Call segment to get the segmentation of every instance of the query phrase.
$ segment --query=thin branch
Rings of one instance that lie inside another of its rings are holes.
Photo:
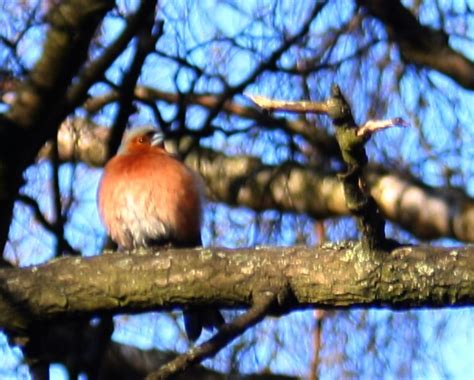
[[[100,57],[88,64],[79,77],[78,81],[69,88],[66,97],[70,107],[74,108],[83,102],[86,98],[88,90],[94,83],[102,78],[105,72],[124,50],[136,34],[138,30],[143,27],[143,21],[150,13],[154,12],[153,1],[142,1],[141,5],[138,10],[127,18],[126,23],[126,27],[113,43],[108,47]]]
[[[17,200],[18,200],[27,205],[31,208],[37,221],[47,230],[51,232],[54,232],[54,227],[46,218],[41,211],[38,202],[34,199],[29,196],[22,194],[21,194],[17,196]]]
[[[135,56],[128,71],[125,75],[122,82],[120,90],[119,110],[113,125],[109,143],[109,155],[114,155],[120,145],[120,141],[127,124],[129,117],[133,111],[134,89],[139,78],[144,61],[150,52],[154,50],[156,42],[163,32],[163,21],[159,21],[156,26],[156,30],[153,32],[155,14],[154,9],[155,9],[157,0],[153,1],[145,0],[142,2],[148,4],[153,11],[146,15],[146,18],[142,21],[144,25],[138,36]]]
[[[59,172],[60,168],[58,146],[58,136],[53,141],[51,155],[52,176],[53,200],[55,214],[54,229],[56,237],[56,249],[55,256],[58,257],[63,254],[63,246],[62,242],[64,241],[64,221],[62,210],[60,183]]]
[[[208,115],[203,124],[205,129],[206,127],[210,127],[213,119],[218,115],[226,101],[232,99],[235,95],[244,91],[246,87],[255,81],[261,74],[275,66],[277,62],[282,56],[288,50],[309,32],[311,24],[319,14],[326,4],[326,2],[322,2],[320,3],[316,3],[309,15],[302,25],[299,31],[289,38],[284,41],[277,49],[273,51],[267,59],[262,61],[250,75],[238,85],[229,88],[223,93],[215,107]]]
[[[38,202],[34,199],[24,194],[20,194],[17,196],[17,200],[30,207],[32,210],[35,218],[40,224],[44,229],[51,233],[56,237],[58,246],[62,247],[66,251],[73,255],[79,256],[82,254],[72,247],[69,242],[65,239],[64,234],[60,233],[57,228],[56,224],[49,222],[41,211]]]
[[[310,372],[308,380],[319,380],[319,375],[321,363],[322,337],[323,323],[327,316],[327,311],[325,310],[317,309],[313,311],[314,323],[313,332],[313,356],[310,365]]]
[[[292,101],[278,100],[272,99],[257,95],[245,94],[248,98],[254,102],[257,106],[265,110],[270,111],[284,111],[298,113],[303,113],[305,114],[310,113],[323,114],[327,114],[328,110],[328,106],[327,102],[299,101]]]
[[[403,119],[399,117],[394,119],[382,120],[369,120],[362,126],[357,130],[357,136],[366,138],[368,139],[372,134],[381,130],[389,128],[398,126],[399,127],[407,127],[410,125]]]
[[[244,106],[238,103],[228,100],[222,107],[221,111],[232,115],[236,115],[246,119],[255,120],[259,126],[263,126],[269,129],[280,129],[289,134],[297,134],[301,136],[314,146],[323,154],[329,157],[340,158],[340,153],[335,138],[322,129],[315,128],[306,121],[298,120],[288,120],[276,117],[256,108]],[[219,96],[216,94],[188,94],[184,97],[175,93],[165,92],[154,88],[143,86],[137,86],[135,89],[135,95],[136,99],[147,103],[154,101],[162,101],[172,104],[177,104],[181,101],[189,105],[197,105],[209,109],[215,108],[219,103]],[[113,91],[102,95],[88,99],[85,105],[85,109],[89,112],[93,113],[98,111],[106,105],[117,101],[119,97],[118,92]],[[196,131],[196,133],[207,134],[207,132]]]
[[[387,128],[396,124],[400,125],[407,124],[399,118],[388,121],[369,121],[361,131],[357,128],[350,107],[337,84],[332,90],[330,98],[322,102],[300,101],[279,101],[257,96],[251,96],[252,100],[258,105],[267,110],[282,110],[302,113],[313,112],[326,114],[332,119],[342,156],[347,168],[346,172],[339,176],[342,182],[347,206],[358,223],[358,227],[362,235],[362,242],[373,250],[383,248],[387,243],[384,230],[385,222],[373,198],[368,192],[363,173],[365,167],[367,163],[367,158],[364,146],[369,136],[377,130]]]
[[[207,358],[211,357],[244,332],[249,328],[261,321],[268,313],[277,300],[277,292],[264,292],[256,297],[253,305],[248,311],[238,317],[233,321],[223,326],[215,336],[208,341],[197,347],[193,348],[188,352],[179,356],[159,369],[158,371],[150,373],[145,380],[162,380],[170,378],[174,375],[185,370],[191,366],[198,363]]]
[[[288,74],[299,76],[307,76],[313,73],[324,70],[332,70],[336,69],[343,64],[351,60],[354,60],[369,52],[371,48],[382,42],[386,42],[382,39],[377,38],[358,48],[350,54],[342,58],[329,62],[326,58],[326,62],[321,62],[321,56],[312,57],[307,61],[298,62],[294,67],[278,67],[278,71]],[[320,50],[325,52],[330,49],[338,45],[332,39],[330,43],[326,44],[328,48]],[[330,55],[324,54],[325,58]]]

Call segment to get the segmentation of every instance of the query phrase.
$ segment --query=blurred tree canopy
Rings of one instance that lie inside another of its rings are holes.
[[[467,244],[474,242],[474,185],[472,173],[474,62],[474,6],[468,1],[333,0],[300,2],[279,0],[134,1],[86,0],[0,1],[0,97],[0,240],[3,252],[0,270],[0,378],[78,377],[106,379],[162,378],[178,369],[188,369],[179,379],[273,379],[458,378],[469,377],[473,362],[472,333],[473,314],[469,307],[474,301],[474,254]],[[204,177],[208,201],[202,227],[204,248],[150,252],[103,252],[108,242],[96,210],[96,193],[102,165],[116,152],[125,129],[146,125],[162,129],[167,137],[166,146]],[[191,304],[223,307],[228,325],[213,337],[206,332],[193,351],[183,334],[178,309]],[[324,108],[323,112],[298,113],[260,108],[249,99],[253,94],[286,101],[306,101]],[[342,131],[357,135],[357,127],[401,116],[411,126],[389,129],[357,139],[357,145],[344,148]],[[173,365],[157,372],[162,365],[174,359]],[[382,245],[359,244],[376,239]]]

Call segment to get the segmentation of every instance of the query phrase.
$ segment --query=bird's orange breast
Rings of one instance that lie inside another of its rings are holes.
[[[115,156],[105,167],[103,176],[99,189],[99,208],[103,221],[112,239],[125,248],[131,248],[149,245],[149,241],[169,241],[176,245],[187,246],[199,245],[200,239],[201,197],[201,186],[198,177],[183,164],[170,155],[163,153],[148,152],[150,153],[128,154]]]

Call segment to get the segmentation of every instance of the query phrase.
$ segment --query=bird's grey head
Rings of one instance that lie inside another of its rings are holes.
[[[119,155],[135,149],[140,149],[140,147],[164,147],[164,134],[160,130],[154,129],[147,127],[137,128],[133,129],[126,133],[122,142],[121,146],[119,150]]]

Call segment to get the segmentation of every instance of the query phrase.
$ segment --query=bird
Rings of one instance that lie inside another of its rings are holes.
[[[104,168],[98,191],[98,202],[99,214],[110,237],[123,249],[130,249],[167,246],[178,247],[193,247],[202,246],[201,237],[201,220],[203,204],[203,182],[199,175],[184,164],[166,149],[164,143],[164,134],[158,129],[145,128],[134,128],[126,134],[116,155],[110,159]],[[219,310],[214,308],[193,306],[184,308],[183,313],[185,331],[189,339],[194,341],[201,335],[202,329],[212,330],[221,326],[225,322]]]

